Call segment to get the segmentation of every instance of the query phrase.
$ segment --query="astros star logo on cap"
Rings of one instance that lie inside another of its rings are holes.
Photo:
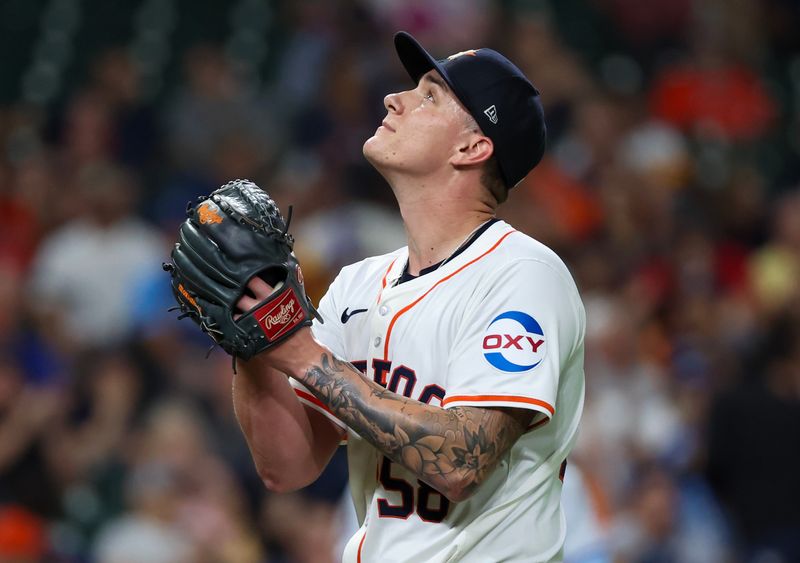
[[[475,49],[470,49],[472,50],[467,50],[456,53],[451,55],[447,57],[448,60],[452,60],[458,57],[466,55],[473,56],[477,56],[477,50]]]

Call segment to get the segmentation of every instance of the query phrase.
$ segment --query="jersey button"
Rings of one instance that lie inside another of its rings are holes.
[[[376,336],[374,340],[374,347],[379,347],[382,341],[382,339],[380,336]]]
[[[382,305],[379,309],[379,313],[381,316],[385,316],[389,311],[389,310],[388,306],[384,305]]]

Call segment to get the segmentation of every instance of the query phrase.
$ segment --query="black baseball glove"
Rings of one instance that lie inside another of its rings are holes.
[[[190,317],[228,353],[245,360],[285,339],[302,327],[310,325],[314,316],[321,319],[304,291],[302,273],[293,252],[293,239],[288,233],[288,224],[269,195],[249,180],[234,180],[222,186],[207,197],[202,197],[187,206],[188,217],[180,226],[178,240],[171,254],[171,261],[164,263],[164,269],[170,273],[172,289],[183,317]],[[259,276],[274,288],[273,294],[234,320],[236,304],[246,290],[247,283],[255,276]]]

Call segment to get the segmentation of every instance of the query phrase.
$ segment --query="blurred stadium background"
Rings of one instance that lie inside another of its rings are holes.
[[[345,516],[346,465],[339,456],[319,482],[298,494],[272,495],[258,481],[231,410],[229,358],[217,351],[204,361],[207,341],[165,312],[172,300],[161,267],[188,200],[234,177],[250,177],[296,211],[293,229],[311,293],[318,298],[341,265],[404,245],[403,231],[389,191],[361,157],[360,146],[381,121],[385,93],[410,86],[392,50],[392,32],[406,28],[438,55],[492,45],[517,61],[543,93],[550,133],[548,156],[505,205],[501,215],[561,253],[578,279],[588,312],[586,410],[566,485],[582,490],[568,501],[568,562],[782,563],[800,561],[800,7],[796,0],[231,0],[0,0],[0,516],[0,562],[327,562],[336,560]]]

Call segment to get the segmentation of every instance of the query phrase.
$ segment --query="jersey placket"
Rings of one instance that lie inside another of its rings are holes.
[[[383,279],[383,286],[377,298],[377,304],[369,321],[370,335],[369,357],[368,361],[370,365],[375,359],[388,361],[388,349],[385,354],[385,345],[390,325],[395,314],[400,309],[398,299],[405,293],[407,288],[396,284],[401,274],[405,260],[396,258],[389,266]],[[385,380],[379,383],[385,385]]]
[[[380,301],[370,321],[371,337],[370,354],[372,358],[388,361],[391,350],[386,345],[391,336],[389,331],[393,329],[393,322],[399,311],[413,300],[415,292],[408,287],[410,283],[397,286],[388,286],[383,290]]]

